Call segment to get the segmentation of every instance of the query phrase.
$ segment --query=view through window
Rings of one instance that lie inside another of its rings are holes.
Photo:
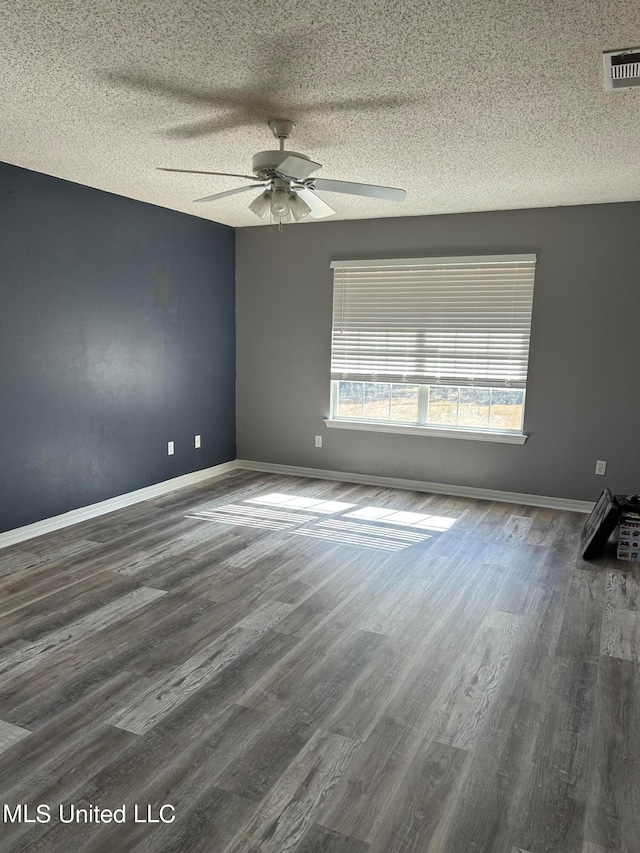
[[[479,388],[471,387],[390,383],[348,382],[336,382],[334,414],[340,418],[387,422],[515,431],[521,431],[524,412],[524,389]]]

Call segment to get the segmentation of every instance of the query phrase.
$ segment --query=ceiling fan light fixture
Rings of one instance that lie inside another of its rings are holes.
[[[272,190],[271,197],[271,213],[275,219],[286,219],[289,215],[289,206],[288,195],[285,189],[279,189]]]
[[[266,191],[258,196],[254,201],[249,204],[249,209],[261,218],[264,218],[270,208],[271,202],[271,197],[269,191]]]
[[[289,207],[294,220],[299,221],[308,215],[312,211],[308,204],[297,195],[298,194],[294,192],[289,195],[288,200]]]

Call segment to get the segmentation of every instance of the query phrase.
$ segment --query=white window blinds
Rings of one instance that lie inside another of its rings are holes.
[[[536,255],[361,261],[333,261],[334,288],[331,379],[388,382],[440,383],[453,385],[524,388],[526,383]]]

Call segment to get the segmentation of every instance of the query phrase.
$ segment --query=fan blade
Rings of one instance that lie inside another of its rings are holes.
[[[321,219],[333,215],[337,212],[325,202],[309,188],[299,188],[294,191],[308,205],[311,210],[309,216],[314,219]]]
[[[244,178],[248,180],[255,181],[257,177],[241,174],[216,172],[199,170],[181,169],[162,167],[155,167],[159,170],[170,172],[193,174],[199,174],[221,176],[226,176]]]
[[[393,201],[403,201],[406,197],[406,191],[402,189],[373,185],[327,179],[313,179],[313,186],[315,190],[357,195]]]
[[[277,175],[300,181],[308,177],[311,173],[322,167],[320,164],[293,154],[289,154],[275,170]]]
[[[251,190],[256,189],[263,189],[265,185],[263,184],[253,184],[251,185],[237,188],[221,192],[205,197],[194,200],[194,203],[208,202],[223,198]]]

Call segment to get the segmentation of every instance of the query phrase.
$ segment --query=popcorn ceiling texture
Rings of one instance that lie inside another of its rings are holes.
[[[253,193],[195,206],[193,199],[243,184],[239,179],[167,174],[153,168],[163,166],[249,173],[253,153],[276,146],[265,122],[277,117],[294,119],[299,127],[287,146],[324,164],[317,176],[406,187],[409,198],[402,204],[325,193],[339,219],[349,219],[640,200],[640,89],[607,95],[603,88],[602,51],[640,45],[640,4],[635,0],[418,0],[244,0],[175,2],[114,0],[31,0],[27,3],[2,1],[0,39],[0,160],[105,190],[235,226],[261,224],[247,208]]]

